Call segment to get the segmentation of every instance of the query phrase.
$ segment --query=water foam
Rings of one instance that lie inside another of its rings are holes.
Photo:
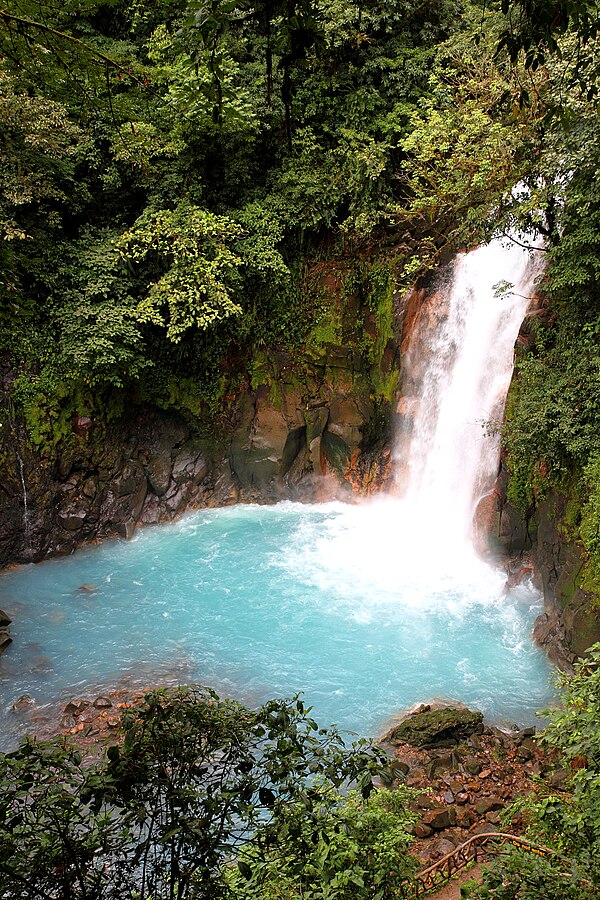
[[[404,363],[404,382],[413,395],[410,416],[406,418],[395,448],[395,464],[402,475],[407,513],[434,543],[462,556],[472,541],[473,517],[478,500],[491,488],[497,471],[499,451],[498,431],[503,417],[505,400],[512,373],[515,342],[534,289],[539,263],[531,253],[516,245],[494,241],[466,254],[460,254],[438,288],[427,298],[420,309]],[[498,285],[514,286],[499,293]]]

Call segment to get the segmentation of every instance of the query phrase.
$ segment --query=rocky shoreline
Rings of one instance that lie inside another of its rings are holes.
[[[476,834],[508,830],[518,835],[527,824],[519,807],[511,808],[515,802],[539,790],[540,776],[553,791],[562,789],[568,773],[556,768],[555,757],[539,744],[534,727],[505,731],[485,722],[482,713],[458,706],[433,703],[420,706],[407,714],[378,741],[389,752],[393,776],[415,792],[410,804],[418,818],[412,829],[415,838],[413,852],[422,866],[431,864]],[[63,738],[77,746],[88,760],[96,758],[106,746],[119,740],[119,725],[122,712],[138,704],[148,690],[120,688],[89,698],[75,698],[51,711],[37,712],[28,706],[27,698],[21,698],[13,708],[24,713],[39,739]]]
[[[424,706],[418,708],[383,736],[382,742],[393,755],[394,765],[406,785],[419,793],[410,804],[418,819],[414,827],[415,843],[413,851],[423,866],[434,862],[474,835],[505,830],[520,834],[526,825],[522,812],[510,807],[519,799],[538,790],[536,779],[542,775],[555,790],[561,788],[566,776],[560,769],[556,771],[554,757],[540,746],[533,727],[506,732],[484,722],[482,714],[461,708]]]

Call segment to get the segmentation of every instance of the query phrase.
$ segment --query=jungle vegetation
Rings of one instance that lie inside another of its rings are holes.
[[[597,63],[598,4],[592,0],[401,0],[239,0],[151,0],[70,0],[60,5],[33,0],[9,0],[0,6],[0,346],[11,373],[5,433],[18,421],[36,452],[48,455],[71,437],[74,414],[108,420],[132,405],[147,403],[179,411],[194,423],[212,420],[221,407],[229,380],[251,371],[257,353],[276,347],[309,352],[316,335],[325,340],[331,304],[310,284],[310,269],[323,261],[341,264],[347,289],[375,304],[374,282],[400,292],[460,248],[523,228],[543,239],[549,314],[520,363],[510,402],[505,439],[512,476],[510,497],[523,508],[534,505],[549,487],[564,486],[579,499],[572,532],[590,558],[587,581],[595,584],[600,540],[597,527],[599,370],[597,288],[599,269]]]
[[[2,426],[21,431],[38,454],[52,454],[71,437],[72,415],[119,416],[128,405],[147,403],[176,410],[197,424],[216,415],[228,376],[251,369],[255,353],[275,347],[305,350],[328,311],[322,297],[307,288],[307,271],[319,261],[343,261],[359,282],[383,271],[399,292],[448,258],[448,254],[495,235],[543,238],[545,308],[529,348],[520,354],[504,429],[513,503],[531,509],[552,490],[564,490],[571,500],[566,528],[586,553],[582,586],[600,596],[600,144],[597,0],[133,0],[0,0],[0,346],[11,379]],[[336,734],[319,733],[301,706],[277,702],[255,713],[194,690],[176,698],[153,695],[125,725],[125,743],[94,766],[82,766],[76,750],[29,742],[0,761],[0,868],[3,897],[120,897],[132,866],[140,873],[138,897],[392,897],[410,871],[405,794],[370,790],[384,761],[365,745],[348,749]],[[561,796],[549,795],[531,806],[531,827],[560,853],[557,865],[506,857],[475,895],[501,898],[592,897],[598,886],[599,658],[597,648],[566,685],[564,710],[555,714],[544,739],[559,752],[572,781]],[[350,781],[357,792],[339,792]]]
[[[122,715],[120,740],[98,750],[92,760],[63,739],[45,743],[27,738],[14,752],[0,755],[0,889],[7,900],[60,898],[96,900],[212,898],[243,900],[391,900],[408,896],[417,861],[410,854],[414,816],[408,804],[414,796],[384,753],[363,739],[350,743],[348,735],[317,726],[300,698],[272,701],[253,711],[200,686],[152,692]],[[540,739],[554,759],[558,780],[539,779],[535,793],[516,801],[528,823],[528,836],[552,852],[543,856],[509,849],[484,870],[480,880],[463,889],[464,897],[507,900],[593,900],[600,886],[600,647],[597,643],[571,676],[562,676],[559,707],[549,713],[550,722]]]

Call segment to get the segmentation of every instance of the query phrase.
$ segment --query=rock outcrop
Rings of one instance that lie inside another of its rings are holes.
[[[272,502],[284,498],[312,501],[379,490],[390,471],[389,426],[392,404],[377,397],[369,380],[373,365],[354,348],[325,345],[316,360],[298,359],[281,350],[262,355],[255,363],[252,382],[232,375],[232,388],[224,393],[220,409],[190,421],[175,413],[133,403],[125,416],[108,424],[83,415],[73,418],[71,434],[53,451],[35,452],[18,425],[1,435],[4,477],[0,498],[0,565],[33,561],[70,552],[85,542],[110,536],[131,537],[137,527],[171,520],[188,509],[242,502]],[[380,363],[387,373],[397,364],[397,346],[390,340],[390,351]],[[8,407],[12,375],[6,369],[0,398]]]
[[[12,636],[11,638],[9,627],[11,623],[11,618],[2,610],[0,610],[0,656],[6,648],[12,641]]]
[[[410,804],[417,817],[413,830],[415,837],[414,851],[423,865],[427,865],[449,852],[475,834],[501,830],[501,817],[514,800],[536,790],[540,776],[559,791],[563,785],[554,769],[554,761],[535,740],[535,727],[505,732],[481,722],[481,714],[474,713],[478,722],[475,733],[461,739],[457,734],[451,750],[421,746],[419,729],[405,742],[394,741],[392,767],[399,773],[401,781],[419,793]],[[509,830],[518,833],[525,825],[520,813],[515,812]],[[470,710],[460,709],[451,711],[467,714]],[[405,721],[409,722],[416,716],[411,714]],[[390,731],[382,740],[387,741]]]
[[[387,744],[397,745],[406,743],[418,747],[428,748],[451,747],[474,734],[482,730],[483,714],[479,712],[460,707],[443,706],[433,709],[429,706],[423,706],[403,719],[399,724],[394,726],[383,736],[382,741]]]
[[[578,656],[583,655],[586,649],[600,639],[600,611],[589,593],[582,588],[580,578],[584,564],[584,551],[568,534],[562,526],[565,517],[566,497],[553,491],[544,502],[539,504],[537,511],[537,538],[533,553],[536,570],[539,574],[545,598],[545,611],[534,624],[534,637],[558,665],[568,669]]]

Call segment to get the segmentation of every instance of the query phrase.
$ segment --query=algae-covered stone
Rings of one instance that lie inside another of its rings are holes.
[[[442,747],[451,746],[470,736],[481,729],[483,721],[483,713],[461,708],[443,708],[418,712],[410,716],[387,732],[382,739],[385,743],[394,744],[406,743],[420,747]]]

